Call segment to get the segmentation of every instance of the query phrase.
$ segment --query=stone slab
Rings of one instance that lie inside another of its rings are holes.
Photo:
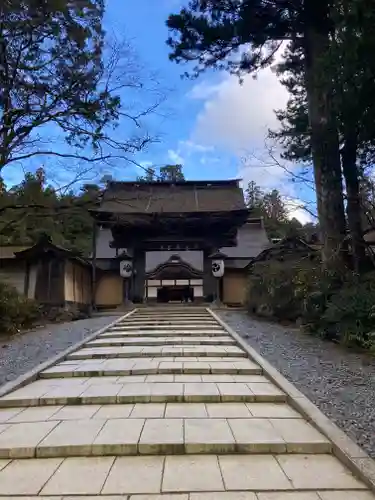
[[[251,490],[255,491],[268,490],[289,490],[293,489],[291,482],[285,475],[283,470],[273,455],[228,455],[219,457],[219,463],[226,491],[227,490]]]
[[[7,467],[0,471],[0,493],[8,498],[15,495],[37,495],[46,483],[59,467],[63,459],[59,458],[45,460],[39,459],[17,460],[12,461]]]
[[[39,442],[53,430],[58,424],[58,422],[45,422],[19,423],[12,424],[0,434],[0,458],[31,458],[35,456],[35,449]]]
[[[76,495],[99,494],[102,488],[114,461],[114,457],[95,457],[88,460],[84,458],[67,458],[58,468],[53,475],[45,485],[41,492],[42,495]]]
[[[217,457],[214,455],[210,456],[194,455],[192,456],[166,456],[162,487],[162,492],[171,492],[220,491],[225,490]]]
[[[120,457],[116,459],[103,487],[102,494],[106,495],[113,494],[147,494],[160,493],[161,490],[162,476],[165,457],[161,456],[143,457],[140,456],[136,457]]]
[[[290,455],[277,456],[277,460],[284,472],[291,482],[294,488],[299,489],[341,489],[345,490],[354,489],[364,489],[367,487],[353,476],[351,472],[341,464],[337,458],[329,455]]]
[[[164,419],[148,419],[145,424],[138,445],[138,453],[147,455],[158,454],[179,454],[184,453],[185,449],[184,431],[186,435],[186,422],[182,419],[172,419],[166,418]]]
[[[87,456],[91,454],[91,447],[92,443],[106,422],[101,420],[74,420],[59,422],[57,426],[42,440],[37,444],[35,452],[37,457],[41,457],[45,458],[52,457],[81,456]]]
[[[90,443],[87,455],[136,455],[138,450],[138,444],[145,421],[144,419],[115,419],[113,420],[109,420],[105,423],[97,434]]]

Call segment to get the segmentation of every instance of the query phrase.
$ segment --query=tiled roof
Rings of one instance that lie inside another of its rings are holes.
[[[15,253],[28,249],[30,247],[24,246],[0,246],[0,259],[12,259],[16,258]]]
[[[261,220],[257,220],[251,221],[251,218],[247,223],[238,229],[237,238],[237,246],[221,248],[221,251],[226,254],[228,259],[247,258],[255,258],[270,245],[270,242]]]
[[[108,187],[103,196],[101,204],[97,211],[126,214],[145,213],[177,213],[200,212],[221,212],[241,210],[245,210],[244,194],[237,181],[186,181],[177,183],[154,182],[150,183],[142,183],[115,182],[109,183]]]

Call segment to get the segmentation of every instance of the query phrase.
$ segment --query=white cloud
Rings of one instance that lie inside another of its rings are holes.
[[[179,140],[178,144],[176,149],[169,149],[167,153],[169,161],[175,164],[180,164],[184,165],[193,155],[198,155],[200,163],[211,161],[211,157],[207,156],[214,151],[214,147],[202,145],[191,140]]]
[[[176,151],[171,149],[169,150],[168,151],[168,159],[174,164],[184,164],[184,159],[181,155],[179,151]]]
[[[272,166],[265,152],[265,140],[269,128],[277,128],[278,124],[274,111],[285,106],[288,96],[287,92],[282,86],[271,69],[266,69],[255,79],[250,75],[244,78],[244,82],[241,86],[235,76],[228,76],[219,83],[215,82],[211,86],[206,82],[200,83],[193,88],[189,95],[192,98],[204,101],[203,108],[199,114],[191,137],[192,141],[207,147],[214,147],[220,150],[228,152],[238,158],[238,176],[244,179],[244,184],[253,179],[263,187],[277,187],[287,179],[286,170],[272,162]]]
[[[194,99],[206,99],[215,95],[218,91],[219,93],[222,83],[213,84],[209,82],[204,80],[204,81],[198,83],[188,92],[188,97]]]
[[[203,107],[196,120],[195,126],[191,135],[191,141],[205,147],[213,148],[216,152],[220,151],[232,154],[238,161],[238,177],[242,179],[245,187],[249,181],[253,180],[264,190],[276,188],[285,196],[292,201],[290,208],[290,216],[298,218],[302,223],[311,220],[309,214],[301,207],[301,203],[297,198],[293,185],[289,181],[291,177],[289,172],[297,168],[294,164],[287,163],[281,160],[278,152],[274,151],[276,162],[269,156],[266,145],[266,138],[269,129],[277,129],[279,124],[274,111],[285,107],[288,97],[287,91],[280,83],[274,72],[269,68],[260,73],[255,80],[251,75],[245,77],[242,86],[235,76],[227,76],[220,81],[210,82],[204,81],[195,85],[188,95],[192,99],[203,101]]]
[[[208,152],[212,152],[215,148],[212,146],[206,146],[199,144],[196,143],[190,140],[179,141],[179,145],[181,149],[185,149],[187,152],[189,154],[197,152],[202,153]]]
[[[242,151],[242,155],[239,159],[238,177],[242,180],[243,185],[246,186],[250,181],[254,181],[264,190],[276,188],[281,190],[286,195],[291,196],[294,190],[293,186],[288,183],[289,174],[284,167],[284,164],[282,160],[275,162],[269,155],[264,146],[262,149]],[[293,169],[293,165],[287,170]]]
[[[138,168],[148,168],[152,166],[153,164],[153,162],[151,161],[145,160],[147,161],[141,161],[139,164]]]
[[[268,128],[277,127],[277,120],[273,110],[285,107],[288,95],[271,69],[266,69],[255,79],[250,75],[244,78],[244,82],[241,86],[235,76],[228,76],[219,83],[209,84],[203,82],[194,87],[189,95],[191,98],[205,100],[203,109],[198,116],[192,136],[193,141],[206,146],[213,146],[227,149],[237,154],[244,150],[262,147]]]
[[[301,203],[301,200],[295,199],[291,199],[286,201],[286,205],[288,212],[288,217],[291,219],[295,218],[304,224],[311,222],[315,222],[314,217],[303,207],[303,203]]]

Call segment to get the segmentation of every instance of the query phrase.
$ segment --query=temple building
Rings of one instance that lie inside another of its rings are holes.
[[[238,180],[224,181],[142,182],[109,182],[99,206],[91,211],[95,222],[93,253],[92,257],[94,301],[97,308],[111,308],[119,306],[130,299],[133,303],[187,301],[212,301],[216,298],[229,305],[240,305],[245,302],[249,264],[270,244],[265,231],[262,219],[251,216],[251,212],[246,206],[243,193]],[[219,279],[214,278],[211,267],[213,258],[219,252],[225,266],[224,275]],[[132,269],[131,277],[125,278],[120,275],[120,262],[131,261]]]

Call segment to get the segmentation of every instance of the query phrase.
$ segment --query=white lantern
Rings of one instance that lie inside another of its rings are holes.
[[[211,264],[212,273],[215,278],[219,278],[223,277],[224,273],[224,260],[222,259],[215,259],[213,260],[212,261],[212,266]]]
[[[124,278],[130,278],[132,274],[133,270],[133,265],[131,260],[121,260],[120,263],[120,275]]]

